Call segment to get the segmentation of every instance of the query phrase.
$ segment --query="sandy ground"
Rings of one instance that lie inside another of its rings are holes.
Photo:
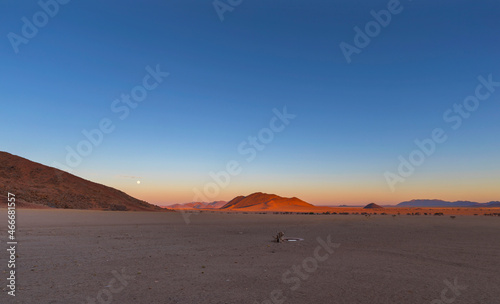
[[[361,215],[280,215],[203,213],[190,215],[188,225],[182,213],[117,212],[58,210],[18,210],[17,297],[7,296],[4,278],[0,303],[302,303],[456,303],[500,303],[500,217],[480,216],[459,216],[455,219],[445,216],[406,216],[376,215],[368,218]],[[2,236],[2,252],[0,262],[3,276],[7,278],[6,209],[0,209],[0,232]],[[270,237],[278,231],[284,231],[287,237],[305,238],[301,242],[272,243]]]

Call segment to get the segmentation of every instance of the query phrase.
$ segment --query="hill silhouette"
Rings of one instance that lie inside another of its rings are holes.
[[[1,203],[6,205],[6,196],[8,192],[15,194],[18,207],[43,208],[93,209],[102,210],[160,211],[165,209],[134,198],[119,190],[83,179],[61,170],[40,164],[9,153],[0,151],[0,189]]]
[[[363,208],[366,209],[380,209],[384,208],[374,203],[371,203],[367,205]]]

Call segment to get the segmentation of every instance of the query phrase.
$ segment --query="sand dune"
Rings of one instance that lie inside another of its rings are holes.
[[[247,196],[239,196],[233,199],[221,208],[221,210],[262,211],[298,211],[315,209],[314,205],[305,202],[295,197],[291,198],[286,198],[273,194],[269,194],[258,192]]]

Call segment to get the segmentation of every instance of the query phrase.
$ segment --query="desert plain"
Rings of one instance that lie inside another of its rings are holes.
[[[492,304],[500,302],[500,234],[500,216],[464,215],[457,211],[455,219],[446,216],[379,215],[351,215],[268,214],[212,212],[193,213],[179,212],[135,212],[38,209],[18,209],[17,214],[17,291],[15,297],[7,296],[4,285],[0,303],[291,303],[420,303],[471,303]],[[278,243],[271,238],[280,230],[286,236],[304,239],[301,241]],[[4,207],[0,211],[1,233],[5,237],[7,212]],[[0,257],[3,277],[7,277],[7,254],[5,249]]]

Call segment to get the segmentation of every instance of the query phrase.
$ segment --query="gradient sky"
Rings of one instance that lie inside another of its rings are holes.
[[[194,200],[193,187],[202,191],[211,180],[210,173],[224,170],[229,161],[236,160],[243,170],[209,200],[227,200],[258,191],[298,197],[316,205],[363,204],[371,202],[390,204],[416,198],[485,201],[500,200],[500,88],[488,98],[455,130],[442,118],[445,112],[475,92],[480,74],[500,82],[500,1],[401,1],[402,12],[392,16],[391,22],[347,63],[339,46],[342,41],[354,45],[355,26],[362,28],[374,18],[369,11],[387,9],[388,1],[354,1],[244,0],[220,20],[211,0],[177,1],[74,1],[60,5],[59,9],[27,44],[19,44],[17,55],[8,38],[9,33],[22,34],[23,16],[30,20],[42,9],[36,1],[3,1],[0,5],[2,37],[0,45],[0,72],[2,116],[0,123],[0,149],[46,165],[65,164],[66,147],[75,148],[84,138],[81,131],[97,128],[101,119],[108,117],[116,128],[71,172],[81,177],[120,189],[138,198],[159,204],[185,203]],[[449,138],[392,192],[383,174],[388,171],[397,173],[400,155],[407,158],[416,147],[414,140],[428,138],[436,127],[443,129]],[[146,66],[157,67],[171,74],[122,120],[111,109],[112,102],[142,83]],[[240,144],[270,125],[274,109],[284,109],[297,116],[250,162],[237,150]]]

